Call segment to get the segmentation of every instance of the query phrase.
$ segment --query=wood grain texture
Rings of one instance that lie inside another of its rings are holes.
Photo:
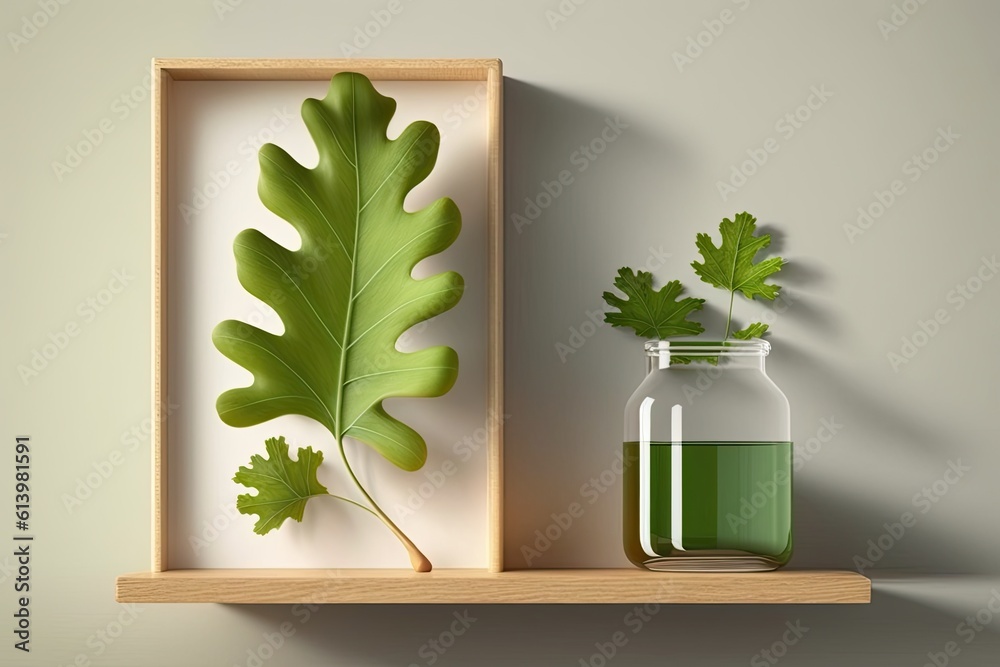
[[[153,319],[152,330],[153,381],[152,402],[152,448],[153,500],[152,571],[159,572],[167,570],[167,473],[166,437],[168,398],[166,366],[167,242],[168,201],[167,192],[167,132],[169,95],[171,77],[158,67],[155,59],[152,66],[152,215],[153,219],[152,248],[153,257],[152,304]]]
[[[196,58],[192,59],[155,59],[154,64],[170,73],[175,80],[320,80],[329,79],[338,72],[351,71],[363,74],[372,80],[429,81],[488,81],[489,72],[499,68],[499,59],[255,59]]]
[[[851,571],[807,571],[785,570],[762,573],[652,573],[634,569],[560,570],[524,570],[493,573],[482,570],[437,570],[422,575],[409,570],[291,570],[185,570],[127,575],[117,578],[116,600],[123,603],[175,602],[180,603],[385,603],[512,604],[648,603],[690,604],[761,603],[773,604],[870,603],[870,580]]]
[[[503,461],[504,386],[503,257],[503,106],[502,66],[499,60],[489,69],[487,82],[489,153],[488,183],[489,287],[489,357],[488,361],[489,403],[487,412],[490,426],[487,458],[489,542],[489,557],[488,568],[490,572],[500,572],[504,570],[503,555],[503,486],[504,482]]]

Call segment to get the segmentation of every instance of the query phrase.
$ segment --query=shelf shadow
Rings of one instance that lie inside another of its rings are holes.
[[[769,664],[765,651],[778,658],[791,657],[789,664],[838,665],[855,663],[860,656],[878,654],[878,664],[885,667],[911,667],[926,662],[929,654],[942,652],[947,642],[957,642],[963,664],[995,664],[1000,636],[993,625],[968,643],[955,630],[965,615],[959,611],[946,611],[875,589],[871,605],[434,605],[322,606],[315,609],[304,623],[287,606],[259,605],[232,607],[232,613],[242,617],[241,622],[255,624],[259,633],[273,632],[284,623],[291,623],[296,633],[285,641],[311,653],[316,664],[410,665],[459,664],[506,667],[511,664],[534,666],[606,664],[644,666],[660,663],[666,655],[674,665]]]

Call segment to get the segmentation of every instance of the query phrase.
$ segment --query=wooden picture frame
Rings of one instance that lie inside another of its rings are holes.
[[[637,569],[563,570],[505,570],[503,559],[503,427],[501,418],[488,422],[487,467],[488,567],[481,569],[439,569],[423,574],[407,569],[173,569],[168,559],[168,457],[166,436],[168,381],[166,370],[168,183],[169,98],[174,81],[328,81],[337,71],[357,71],[375,81],[480,81],[485,84],[488,119],[487,252],[488,349],[487,370],[488,412],[503,416],[503,80],[501,62],[495,59],[409,60],[155,59],[152,64],[153,268],[153,518],[151,571],[120,576],[116,583],[116,599],[121,602],[300,603],[792,603],[862,603],[870,601],[870,580],[856,573],[841,571],[782,571],[766,573],[692,574],[654,574]]]
[[[174,81],[327,81],[339,71],[356,71],[375,81],[481,81],[485,86],[488,124],[487,238],[488,307],[487,412],[503,415],[502,300],[502,84],[501,61],[494,59],[454,60],[328,60],[226,59],[154,59],[152,63],[153,271],[153,435],[153,490],[152,573],[173,572],[168,561],[168,524],[167,519],[169,459],[166,439],[168,382],[166,357],[167,277],[168,190],[169,102]],[[502,570],[502,420],[491,420],[487,425],[487,458],[488,570]]]

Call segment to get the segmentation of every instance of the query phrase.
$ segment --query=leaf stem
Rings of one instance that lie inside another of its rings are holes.
[[[347,458],[343,443],[343,437],[336,439],[342,460],[353,482],[369,504],[371,508],[365,507],[378,517],[400,541],[408,551],[412,567],[417,572],[431,572],[432,564],[427,558],[398,526],[389,518],[363,486],[355,474]]]
[[[729,336],[731,327],[733,305],[734,303],[735,290],[731,291],[731,296],[728,315],[725,335],[723,340],[727,340]]]
[[[325,495],[331,498],[341,500],[356,506],[364,510],[377,517],[378,515],[370,508],[362,504],[348,498],[334,494],[326,493],[328,494],[318,494],[321,495]]]

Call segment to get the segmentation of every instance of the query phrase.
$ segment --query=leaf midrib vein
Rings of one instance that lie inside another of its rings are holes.
[[[354,153],[355,183],[356,187],[355,206],[356,210],[354,232],[354,242],[350,259],[351,263],[351,279],[348,293],[350,298],[348,302],[342,339],[345,343],[350,340],[350,335],[353,313],[355,283],[357,272],[357,259],[359,240],[361,207],[360,202],[361,197],[360,184],[360,163],[358,151],[356,94],[355,85],[355,79],[352,75],[351,80],[352,103],[351,108],[351,113]],[[337,440],[342,445],[342,440],[345,430],[341,428],[342,424],[347,356],[347,350],[342,348],[338,373],[338,389],[336,401],[336,416],[335,425]]]

